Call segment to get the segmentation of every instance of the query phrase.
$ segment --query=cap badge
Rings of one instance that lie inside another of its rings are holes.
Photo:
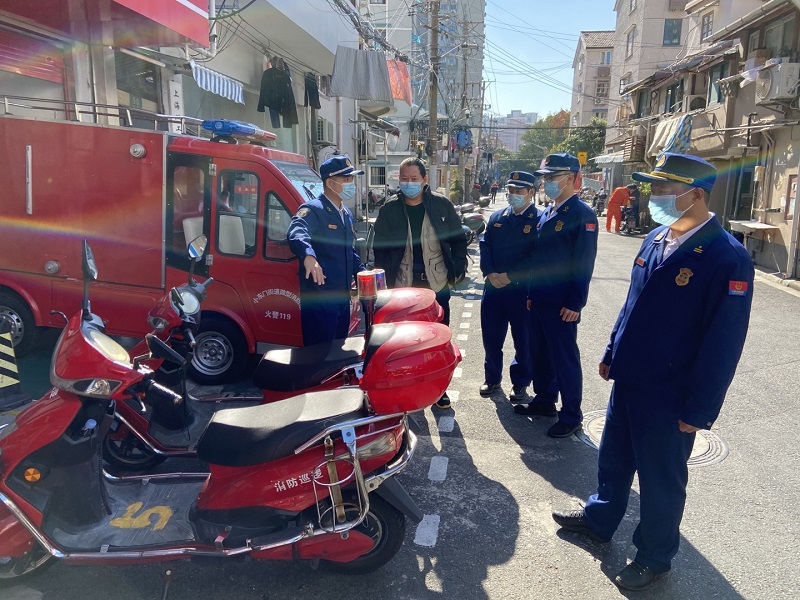
[[[514,172],[512,175],[512,179],[517,180],[519,179],[519,174],[518,172]]]
[[[659,168],[664,166],[666,162],[667,158],[666,155],[663,154],[658,157],[655,167],[655,168]]]
[[[350,160],[349,159],[345,159],[345,163],[347,167],[351,167],[352,165]]]
[[[690,279],[693,274],[691,270],[687,268],[681,268],[678,275],[676,276],[675,281],[677,285],[682,287],[688,285]]]

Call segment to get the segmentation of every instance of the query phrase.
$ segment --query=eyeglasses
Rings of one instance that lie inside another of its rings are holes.
[[[540,177],[544,181],[554,181],[566,175],[570,175],[573,173],[569,172],[564,173],[552,174],[547,174]]]

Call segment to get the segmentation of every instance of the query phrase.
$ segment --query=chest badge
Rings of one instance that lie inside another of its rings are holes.
[[[338,226],[334,224],[328,224],[328,228],[334,230],[338,229]]]
[[[494,223],[493,227],[498,228],[502,227],[502,224],[500,223]]]
[[[690,278],[694,275],[690,268],[681,268],[678,275],[676,276],[675,281],[678,286],[684,286],[688,285]]]
[[[563,229],[564,223],[563,221],[557,221],[556,225],[555,226],[555,230],[556,232],[560,232]]]
[[[525,234],[529,234],[531,232],[532,228],[532,226],[530,225],[525,225],[523,229],[523,233]]]

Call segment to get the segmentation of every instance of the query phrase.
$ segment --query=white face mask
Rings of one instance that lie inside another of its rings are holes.
[[[694,204],[690,205],[687,209],[680,211],[676,206],[677,198],[692,192],[687,192],[680,195],[651,195],[649,202],[649,209],[652,219],[656,222],[663,225],[670,226],[679,220]]]

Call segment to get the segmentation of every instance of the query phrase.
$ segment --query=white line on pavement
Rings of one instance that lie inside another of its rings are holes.
[[[462,323],[458,326],[462,329],[469,329],[470,327],[470,323],[468,322],[463,322],[465,323]]]
[[[428,478],[432,481],[436,481],[440,482],[446,479],[448,465],[449,459],[444,456],[434,456],[431,460],[428,474]]]
[[[473,307],[473,303],[465,303],[463,306],[464,309],[470,309]]]
[[[453,374],[453,378],[460,378],[462,377],[463,369],[462,367],[457,367],[456,369],[455,367]]]
[[[462,319],[467,319],[472,317],[472,313],[470,312],[466,312],[462,313]]]
[[[457,335],[457,340],[460,341],[466,341],[469,339],[469,335],[467,334],[461,334]],[[462,351],[462,357],[463,355],[463,349]]]
[[[425,515],[417,527],[414,542],[416,545],[424,547],[434,547],[438,537],[438,530],[440,522],[440,515]]]
[[[451,400],[456,401],[458,400],[460,395],[460,391],[456,390],[447,389],[446,392]]]

